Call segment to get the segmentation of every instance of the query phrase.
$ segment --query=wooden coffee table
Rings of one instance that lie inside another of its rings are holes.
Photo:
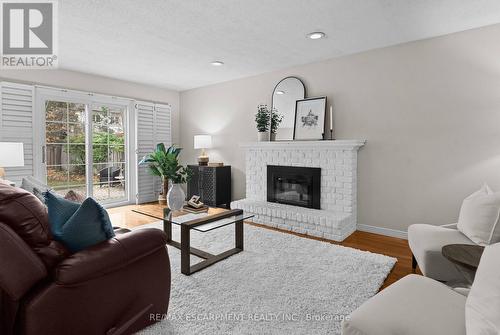
[[[157,205],[146,205],[132,211],[152,217],[163,221],[163,229],[167,236],[167,244],[175,247],[181,250],[181,272],[186,275],[190,275],[242,251],[244,247],[244,236],[243,221],[253,217],[253,215],[245,215],[242,209],[234,209],[230,210],[218,208],[209,208],[207,213],[196,214],[179,211],[172,212],[167,208],[161,208]],[[219,254],[215,255],[210,253],[190,246],[190,236],[192,230],[204,233],[233,224],[235,227],[235,247]],[[172,224],[180,226],[181,232],[181,242],[172,240]],[[190,264],[190,255],[192,254],[204,260],[194,265]]]
[[[465,277],[469,284],[473,283],[477,269],[479,265],[480,259],[484,250],[484,247],[478,245],[460,244],[450,244],[442,247],[442,255],[454,264],[457,268]]]

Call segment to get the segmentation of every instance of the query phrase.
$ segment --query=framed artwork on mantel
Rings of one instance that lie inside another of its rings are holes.
[[[326,109],[326,97],[318,97],[316,98],[311,98],[299,100],[296,101],[294,131],[293,140],[323,140]]]

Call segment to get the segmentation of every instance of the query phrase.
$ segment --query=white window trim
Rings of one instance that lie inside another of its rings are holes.
[[[90,107],[95,104],[104,104],[117,106],[126,109],[125,121],[126,135],[125,147],[128,160],[126,170],[127,199],[119,202],[107,203],[103,202],[103,206],[107,208],[121,206],[135,203],[137,172],[135,148],[135,117],[134,112],[135,100],[99,94],[41,86],[35,86],[35,92],[34,139],[34,147],[38,149],[34,151],[34,172],[35,178],[43,179],[45,172],[45,165],[42,161],[43,149],[45,133],[44,129],[45,117],[44,102],[47,100],[55,100],[80,103],[85,104]],[[87,166],[87,174],[92,175],[92,166]],[[91,123],[87,121],[86,130],[88,134]],[[89,141],[90,136],[86,137]]]

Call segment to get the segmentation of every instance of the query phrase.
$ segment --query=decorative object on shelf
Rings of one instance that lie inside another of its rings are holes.
[[[194,213],[195,214],[200,213],[204,213],[208,212],[209,208],[208,206],[204,205],[202,207],[198,208],[194,208],[190,206],[186,205],[184,205],[182,209],[182,211],[190,213]]]
[[[209,163],[208,166],[211,167],[220,167],[224,166],[224,163],[222,162],[211,162],[213,163]]]
[[[258,132],[258,141],[260,142],[269,140],[269,135],[270,117],[270,113],[267,105],[259,105],[258,108],[255,118],[256,125]]]
[[[183,211],[189,212],[192,213],[196,213],[207,212],[209,208],[209,207],[204,204],[200,199],[200,196],[196,195],[193,195],[186,205],[183,206]]]
[[[272,104],[271,113],[279,113],[282,117],[282,121],[279,127],[274,134],[275,140],[289,141],[293,140],[295,109],[296,101],[304,99],[306,95],[306,91],[304,83],[298,77],[286,77],[278,82],[274,89],[272,96]]]
[[[204,166],[208,165],[209,159],[210,158],[206,155],[205,150],[206,149],[212,148],[212,137],[209,135],[195,135],[194,138],[194,149],[201,149],[201,154],[198,158],[198,163],[200,166]]]
[[[158,200],[161,205],[168,204],[168,198],[174,184],[180,184],[174,188],[171,201],[177,201],[180,192],[184,193],[180,185],[190,180],[192,173],[189,168],[179,165],[178,157],[182,149],[172,146],[166,149],[164,143],[158,143],[154,152],[147,155],[139,162],[139,165],[148,165],[149,170],[152,174],[161,178],[162,182],[162,192],[159,196]],[[169,206],[170,209],[177,210],[181,208],[183,204],[181,204],[178,208],[174,209]],[[172,184],[169,189],[169,180],[171,180]],[[176,202],[172,205],[178,205]]]
[[[273,110],[271,111],[270,124],[270,139],[271,141],[275,141],[276,137],[276,133],[279,127],[279,126],[283,119],[283,115],[279,114],[277,111]]]
[[[231,166],[213,167],[207,166],[189,165],[189,167],[193,172],[193,176],[187,185],[187,191],[188,199],[194,195],[199,195],[202,202],[206,205],[213,207],[229,207],[231,200]]]
[[[189,201],[188,199],[188,206],[190,206],[194,208],[199,208],[204,206],[203,202],[201,202],[200,198],[201,197],[197,195],[193,195]]]
[[[330,105],[329,121],[330,129],[330,140],[334,140],[333,133],[333,107],[334,106]]]
[[[294,131],[293,136],[294,140],[324,140],[326,105],[326,97],[318,97],[316,98],[310,98],[296,101],[295,120]]]
[[[24,148],[23,143],[11,142],[0,142],[0,179],[3,179],[5,176],[5,172],[4,167],[20,167],[24,166]]]

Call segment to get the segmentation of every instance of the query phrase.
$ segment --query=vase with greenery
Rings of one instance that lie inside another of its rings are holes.
[[[276,137],[276,133],[280,123],[281,123],[283,119],[283,115],[279,114],[277,110],[276,109],[272,109],[270,119],[270,140],[273,141],[274,141]]]
[[[163,143],[159,143],[156,147],[155,151],[145,156],[139,163],[139,165],[147,165],[152,174],[161,178],[162,182],[162,193],[159,198],[160,204],[168,203],[168,193],[175,192],[175,197],[170,197],[176,202],[171,204],[175,208],[171,208],[169,203],[169,208],[173,210],[178,210],[180,198],[184,201],[183,191],[180,185],[190,180],[192,176],[192,171],[187,167],[180,165],[179,162],[178,157],[182,149],[172,146],[167,149]],[[172,184],[169,190],[169,179]]]
[[[259,105],[258,108],[255,118],[256,125],[258,132],[258,140],[261,141],[267,141],[268,139],[268,135],[270,119],[270,113],[267,105]]]

